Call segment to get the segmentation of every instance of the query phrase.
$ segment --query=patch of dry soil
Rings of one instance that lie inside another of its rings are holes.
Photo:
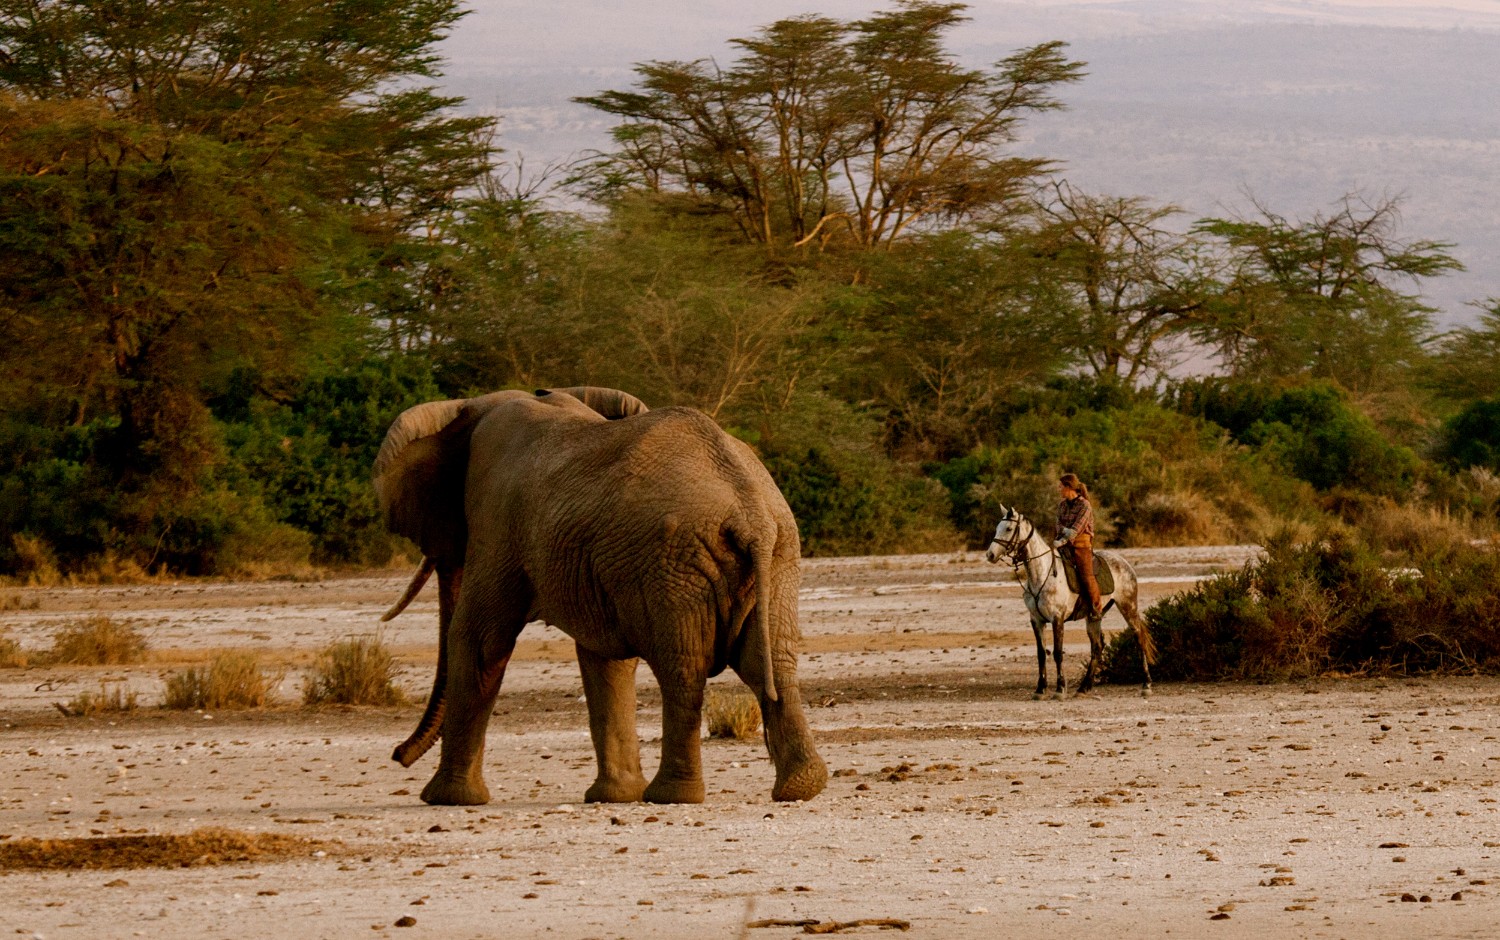
[[[0,870],[0,934],[43,937],[498,936],[581,938],[789,937],[843,923],[841,934],[884,934],[879,920],[909,923],[908,937],[1109,936],[1490,937],[1500,916],[1500,682],[1491,679],[1322,681],[1289,686],[1170,685],[1145,700],[1133,689],[1107,687],[1088,697],[1031,702],[1036,657],[1010,572],[971,555],[809,560],[803,572],[803,692],[833,778],[823,796],[805,804],[770,803],[771,767],[759,742],[705,741],[708,800],[699,806],[581,805],[594,765],[570,640],[538,624],[528,630],[491,724],[485,771],[495,802],[479,808],[425,807],[417,798],[436,755],[405,771],[388,757],[416,720],[418,708],[307,711],[290,705],[249,713],[170,713],[154,708],[96,719],[62,718],[52,706],[106,680],[159,702],[164,674],[224,647],[253,648],[290,667],[281,697],[297,701],[298,667],[331,639],[372,630],[406,575],[313,583],[195,584],[21,592],[0,625],[27,648],[44,648],[58,623],[86,611],[145,618],[155,658],[142,667],[0,670],[0,841],[186,836],[206,828],[314,840],[289,856],[175,868]],[[1132,551],[1150,599],[1181,588],[1209,571],[1244,563],[1252,548]],[[406,665],[404,682],[419,700],[430,682],[436,604],[428,594],[385,631]],[[647,771],[655,763],[660,709],[648,671],[640,671]],[[1070,676],[1076,677],[1086,644],[1075,625],[1067,643]]]

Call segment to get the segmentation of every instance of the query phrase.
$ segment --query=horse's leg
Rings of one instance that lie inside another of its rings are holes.
[[[1038,676],[1037,685],[1033,695],[1033,699],[1040,699],[1046,691],[1046,677],[1047,653],[1044,645],[1043,634],[1043,622],[1034,615],[1031,619],[1031,624],[1035,637],[1038,666]]]
[[[1128,623],[1135,629],[1142,652],[1142,666],[1144,678],[1140,694],[1144,697],[1150,697],[1152,690],[1152,683],[1149,666],[1152,656],[1147,655],[1148,647],[1153,649],[1145,621],[1140,615],[1137,597],[1134,592],[1126,592],[1116,597],[1116,602]]]
[[[1088,617],[1087,622],[1087,631],[1090,644],[1090,658],[1086,669],[1077,688],[1078,694],[1083,694],[1091,691],[1102,669],[1103,636],[1100,617]]]
[[[1053,619],[1053,657],[1055,662],[1056,678],[1055,696],[1061,698],[1066,696],[1066,688],[1063,670],[1063,649],[1064,617],[1058,617]]]

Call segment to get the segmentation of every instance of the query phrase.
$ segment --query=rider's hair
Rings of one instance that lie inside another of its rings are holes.
[[[1062,475],[1059,479],[1060,483],[1074,490],[1081,496],[1087,499],[1089,494],[1086,486],[1079,478],[1076,474],[1069,472]]]

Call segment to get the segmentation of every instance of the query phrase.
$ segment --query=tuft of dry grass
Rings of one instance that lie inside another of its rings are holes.
[[[753,696],[742,693],[727,693],[714,690],[709,692],[705,699],[704,711],[709,737],[748,740],[756,737],[760,729],[762,717],[758,702]]]
[[[64,624],[54,636],[52,649],[41,658],[46,662],[53,664],[86,665],[122,665],[140,662],[145,656],[147,641],[135,625],[140,621],[128,620],[116,620],[106,615],[95,615]]]
[[[99,693],[82,692],[66,704],[56,703],[57,709],[70,717],[90,717],[107,713],[119,713],[135,711],[138,706],[138,693],[132,691],[126,692],[118,682],[111,684],[101,679]]]
[[[183,835],[141,835],[88,838],[39,839],[25,838],[0,843],[0,869],[49,870],[171,868],[195,867],[265,860],[308,854],[325,844],[318,841],[271,833],[246,833],[224,828],[203,828]]]
[[[21,647],[19,642],[8,636],[0,635],[0,668],[23,668],[27,666],[29,661],[28,655]]]
[[[216,654],[207,665],[186,668],[167,678],[163,707],[174,709],[243,709],[265,707],[271,700],[273,691],[285,675],[281,673],[268,673],[262,666],[258,655],[251,651],[227,650]]]
[[[393,683],[396,667],[390,652],[379,636],[350,637],[336,642],[318,653],[312,673],[304,683],[304,702],[309,705],[334,704],[357,705],[395,705],[405,702],[405,696]]]

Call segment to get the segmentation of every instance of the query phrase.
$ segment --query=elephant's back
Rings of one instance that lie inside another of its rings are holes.
[[[795,521],[776,484],[750,448],[721,430],[710,418],[691,408],[663,408],[622,420],[593,424],[577,431],[593,445],[572,450],[571,466],[560,465],[552,475],[557,485],[546,501],[549,520],[535,531],[544,542],[531,546],[532,565],[551,567],[557,576],[547,582],[585,591],[577,600],[604,614],[621,605],[649,605],[718,610],[725,617],[743,601],[749,581],[749,544],[763,541],[780,561],[795,566],[800,550]]]

